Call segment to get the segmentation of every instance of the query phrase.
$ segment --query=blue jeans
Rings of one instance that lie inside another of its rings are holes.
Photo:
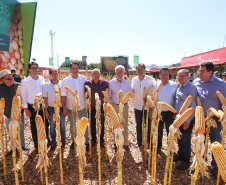
[[[221,123],[217,117],[215,116],[213,117],[212,118],[216,121],[217,125],[217,128],[210,127],[210,131],[209,136],[211,143],[211,144],[215,141],[219,142],[220,144],[222,139],[220,133],[222,129],[221,127]],[[218,168],[215,160],[213,155],[212,153],[212,157],[211,166],[214,168]]]
[[[21,146],[24,147],[25,147],[25,141],[24,132],[25,118],[23,113],[21,116],[20,134],[21,138]],[[9,134],[9,123],[11,122],[11,118],[7,118],[6,121],[6,127]],[[10,137],[9,138],[10,140]]]
[[[74,143],[74,138],[73,123],[73,119],[72,110],[69,110],[68,108],[68,118],[70,122],[70,129],[71,135],[71,139]],[[85,109],[83,109],[79,111],[79,119],[81,119],[83,117],[87,117],[87,113]],[[86,144],[90,143],[89,142],[88,125],[85,133]],[[75,137],[77,137],[77,127],[76,125],[75,128]],[[75,126],[76,124],[76,112],[74,115],[74,120]]]
[[[47,109],[50,116],[49,123],[50,121],[50,133],[53,145],[54,144],[58,143],[57,142],[56,137],[56,122],[55,124],[53,120],[53,116],[55,112],[55,111],[53,107],[48,107]],[[60,127],[61,139],[61,143],[64,143],[66,138],[65,131],[65,115],[63,114],[63,110],[61,107],[60,112]]]
[[[183,129],[183,125],[179,126],[181,127],[179,128],[182,134],[181,139],[178,139],[178,143],[179,149],[178,154],[182,160],[184,162],[188,164],[189,164],[191,155],[191,135],[194,123],[195,123],[195,119],[192,119],[190,123],[189,128],[185,130]]]

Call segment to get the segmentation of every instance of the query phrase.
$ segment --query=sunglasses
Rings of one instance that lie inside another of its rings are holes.
[[[3,80],[11,80],[15,78],[13,77],[9,78]]]

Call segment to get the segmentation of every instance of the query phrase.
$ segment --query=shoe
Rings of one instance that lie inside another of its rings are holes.
[[[218,171],[218,169],[217,168],[213,168],[211,171],[211,173],[213,176],[213,178],[214,176],[216,180],[217,179]]]
[[[74,143],[73,141],[70,147],[70,149],[74,149]]]
[[[142,145],[137,143],[135,146],[135,148],[138,148]]]
[[[29,150],[31,149],[26,146],[22,147],[22,148],[25,152],[25,150]]]
[[[124,144],[123,148],[127,151],[129,151],[129,146],[126,145],[126,147]]]
[[[178,155],[174,155],[173,162],[175,162],[182,161],[181,157]]]
[[[177,171],[178,170],[182,170],[181,171],[185,170],[189,168],[190,164],[188,164],[184,162],[182,162],[182,163],[176,166]]]
[[[12,150],[9,150],[11,151],[7,152],[6,156],[12,155]]]
[[[53,145],[51,141],[49,141],[47,145],[48,146],[49,146]]]

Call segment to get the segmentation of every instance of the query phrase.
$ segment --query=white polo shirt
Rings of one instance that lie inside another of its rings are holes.
[[[86,81],[87,81],[85,76],[79,74],[77,79],[73,78],[72,79],[71,73],[68,77],[64,78],[61,84],[61,96],[66,96],[66,108],[70,110],[72,110],[72,104],[74,100],[74,98],[71,94],[67,92],[65,88],[66,86],[70,87],[73,91],[77,90],[79,98],[79,102],[81,109],[84,109],[85,107],[84,90],[84,85]]]
[[[134,96],[135,94],[134,108],[138,110],[142,110],[143,108],[143,93],[144,87],[146,87],[146,91],[147,91],[146,95],[148,95],[151,85],[155,83],[155,79],[152,77],[145,75],[144,79],[141,81],[138,76],[134,77],[132,80],[132,85]]]
[[[52,83],[51,80],[49,81],[44,84],[43,85],[43,97],[47,97],[48,99],[47,98],[48,102],[47,100],[48,107],[49,106],[53,107],[54,105],[53,103],[55,99],[55,84]],[[56,85],[60,88],[61,88],[61,81],[60,79]]]
[[[38,93],[42,93],[42,86],[45,82],[44,78],[41,76],[39,76],[37,80],[34,79],[30,76],[28,77],[22,81],[21,86],[21,91],[22,107],[24,108],[28,108],[28,105],[26,104],[34,104],[34,101],[35,97]]]
[[[176,83],[172,81],[169,80],[164,86],[162,83],[162,85],[158,94],[159,94],[158,99],[157,97],[157,101],[164,102],[170,105],[175,108],[175,103],[176,91],[178,87]],[[161,82],[161,80],[160,80],[156,82],[154,86],[154,91],[157,87]],[[164,113],[164,111],[169,111],[166,108],[162,107],[161,109]]]

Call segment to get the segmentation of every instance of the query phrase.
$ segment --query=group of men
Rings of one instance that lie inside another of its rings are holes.
[[[55,98],[54,86],[57,85],[61,90],[62,107],[60,111],[60,115],[61,119],[60,124],[62,145],[65,146],[66,135],[65,134],[65,116],[68,116],[70,124],[70,130],[72,143],[70,148],[74,147],[73,117],[76,123],[76,115],[73,115],[72,108],[73,96],[65,90],[66,85],[74,91],[78,92],[80,108],[79,113],[79,119],[83,117],[87,117],[87,112],[85,109],[85,101],[84,94],[86,90],[84,86],[87,85],[91,88],[91,131],[92,145],[95,145],[97,140],[96,127],[96,121],[95,117],[96,111],[95,93],[98,93],[101,101],[101,123],[102,127],[100,139],[101,143],[101,147],[104,147],[104,115],[103,108],[104,98],[102,91],[108,90],[108,102],[111,103],[117,113],[119,113],[119,91],[123,90],[124,97],[128,92],[132,92],[135,96],[134,109],[136,123],[137,139],[136,148],[142,146],[142,122],[143,112],[145,120],[147,112],[144,104],[146,100],[143,96],[145,86],[147,96],[151,87],[154,84],[154,91],[161,82],[162,84],[157,101],[165,102],[175,108],[178,115],[181,106],[188,96],[192,96],[190,107],[196,109],[196,96],[199,95],[204,111],[206,117],[207,111],[211,107],[217,110],[222,110],[222,105],[215,92],[219,91],[226,97],[226,86],[223,80],[218,79],[213,75],[214,69],[214,65],[210,62],[206,62],[202,63],[199,69],[199,78],[195,79],[193,83],[189,81],[189,71],[183,68],[177,72],[177,83],[169,80],[170,72],[168,68],[162,68],[160,71],[160,80],[156,81],[151,77],[146,74],[145,64],[139,63],[136,68],[137,72],[137,76],[132,79],[132,84],[124,74],[125,70],[124,66],[118,65],[115,69],[116,77],[109,82],[101,78],[100,70],[96,69],[92,70],[92,80],[87,81],[86,77],[79,74],[79,64],[75,62],[70,64],[70,72],[69,76],[60,81],[57,69],[51,69],[50,74],[51,80],[45,83],[44,78],[38,75],[38,64],[35,62],[30,62],[28,66],[30,76],[23,80],[21,84],[21,92],[22,106],[25,112],[26,116],[30,118],[30,124],[34,145],[37,152],[37,132],[35,122],[35,117],[36,113],[34,110],[33,105],[36,94],[42,93],[46,105],[44,115],[41,108],[39,114],[46,117],[46,132],[48,137],[48,119],[50,123],[50,131],[51,139],[50,143],[54,146],[57,144],[56,135],[56,130],[53,118],[54,111],[53,102]],[[184,170],[189,167],[191,152],[191,134],[195,121],[194,112],[183,124],[180,128],[182,136],[178,141],[179,149],[178,154],[174,157],[174,161],[177,162],[176,170]],[[0,71],[0,76],[2,83],[0,86],[0,98],[5,98],[6,102],[5,114],[7,118],[7,128],[10,121],[10,117],[12,98],[15,94],[17,88],[20,84],[14,81],[12,74],[6,70]],[[162,119],[159,123],[158,136],[158,153],[161,150],[164,124],[168,135],[169,131],[169,127],[173,122],[175,118],[175,114],[162,107]],[[123,111],[123,123],[124,149],[129,151],[128,126],[128,104],[125,103]],[[221,124],[217,117],[213,117],[216,121],[218,126],[217,129],[211,127],[210,136],[211,143],[215,141],[221,142],[221,138],[220,134],[221,128]],[[23,149],[29,149],[25,146],[24,133],[24,116],[22,116],[21,136]],[[211,164],[214,177],[217,173],[217,166],[213,156]],[[150,136],[151,115],[149,112],[148,121],[148,136]],[[85,134],[87,149],[89,146],[88,127]]]

